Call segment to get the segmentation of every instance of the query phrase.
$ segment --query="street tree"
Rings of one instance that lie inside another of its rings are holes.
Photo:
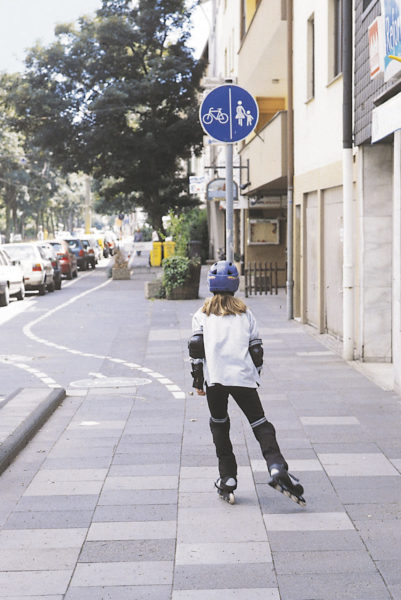
[[[198,95],[202,66],[188,46],[190,14],[184,0],[104,0],[94,19],[81,18],[76,25],[57,26],[56,41],[48,47],[35,46],[26,58],[26,70],[21,80],[9,89],[9,97],[17,111],[19,128],[34,139],[34,143],[52,153],[53,160],[66,172],[84,171],[100,181],[99,189],[106,192],[100,199],[100,204],[116,206],[122,198],[125,203],[144,207],[154,227],[162,228],[162,217],[171,209],[193,205],[194,201],[189,195],[185,167],[192,151],[201,151],[202,133],[198,121]]]

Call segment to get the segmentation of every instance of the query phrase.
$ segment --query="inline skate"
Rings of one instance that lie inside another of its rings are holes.
[[[305,506],[306,502],[303,496],[304,490],[298,479],[289,473],[288,472],[284,465],[274,464],[269,467],[270,477],[268,484],[273,488],[280,492],[301,506]]]
[[[220,498],[224,500],[230,504],[234,504],[235,502],[234,490],[237,488],[237,481],[235,477],[224,477],[217,479],[214,485],[217,489],[218,494]]]

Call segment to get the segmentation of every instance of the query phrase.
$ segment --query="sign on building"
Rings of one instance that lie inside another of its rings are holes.
[[[190,194],[202,194],[205,190],[205,177],[203,176],[190,176],[189,179],[189,190]]]
[[[383,18],[380,16],[375,19],[368,28],[369,46],[370,78],[374,79],[380,72],[384,72],[385,41],[384,37]]]
[[[383,28],[384,30],[384,81],[387,81],[401,72],[401,63],[388,57],[391,55],[401,57],[401,0],[381,0],[381,12],[384,24]]]

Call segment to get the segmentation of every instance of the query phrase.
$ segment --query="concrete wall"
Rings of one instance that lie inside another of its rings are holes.
[[[359,312],[360,318],[360,331],[357,350],[360,357],[366,361],[381,361],[390,362],[392,358],[392,266],[393,172],[392,145],[386,144],[363,145],[359,149],[359,178],[360,220],[361,243],[360,264],[361,275]]]

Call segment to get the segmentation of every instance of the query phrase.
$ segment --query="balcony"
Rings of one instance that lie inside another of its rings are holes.
[[[283,5],[282,0],[261,0],[245,35],[243,39],[239,53],[238,76],[238,83],[255,96],[267,97],[272,96],[287,96],[286,84],[287,73],[286,69],[287,43],[287,25],[283,11]]]
[[[267,191],[275,191],[286,188],[287,162],[287,111],[280,111],[263,128],[258,131],[258,135],[249,140],[244,146],[240,152],[242,163],[244,165],[249,158],[250,170],[250,176],[251,185],[246,191],[247,195],[251,195],[256,192]]]

